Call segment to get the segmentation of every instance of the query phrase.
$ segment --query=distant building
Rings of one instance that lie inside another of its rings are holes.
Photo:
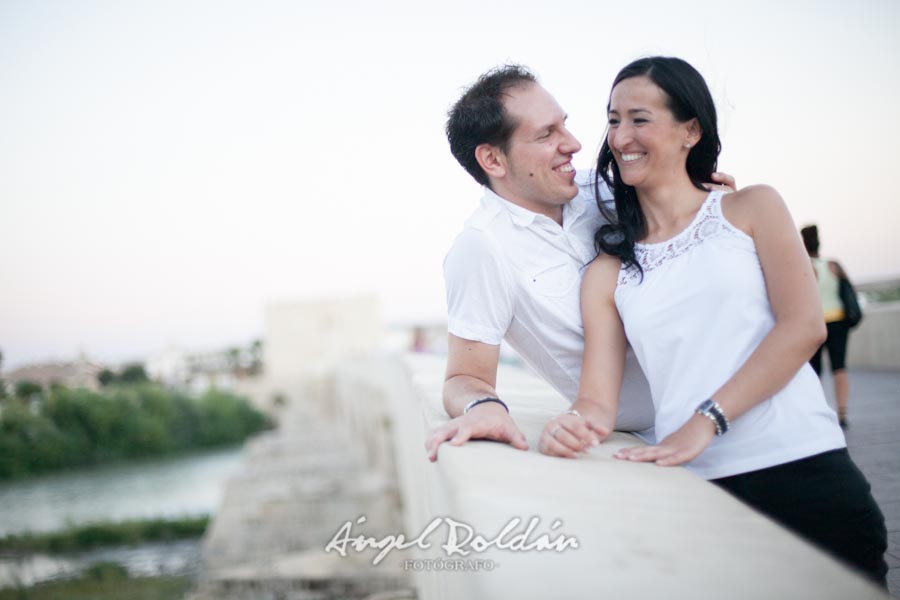
[[[347,359],[369,356],[378,350],[383,334],[377,301],[374,296],[361,295],[355,296],[273,303],[267,306],[265,316],[264,358],[265,374],[270,381],[277,383],[294,381],[328,374],[340,363]]]
[[[148,376],[152,379],[169,386],[184,388],[197,393],[202,393],[211,387],[234,390],[237,380],[256,374],[261,367],[259,354],[262,348],[257,342],[248,347],[235,347],[223,350],[200,352],[189,352],[177,347],[171,347],[149,358],[145,363]]]
[[[387,326],[380,349],[389,353],[415,352],[445,355],[447,351],[447,325],[445,320],[428,322],[422,321],[413,324],[405,323],[395,323]]]
[[[97,377],[104,367],[96,363],[90,361],[83,355],[73,362],[61,362],[37,364],[18,368],[4,374],[4,378],[12,389],[18,382],[27,381],[38,384],[46,388],[53,384],[58,384],[70,388],[84,388],[95,391],[99,390],[100,386]]]

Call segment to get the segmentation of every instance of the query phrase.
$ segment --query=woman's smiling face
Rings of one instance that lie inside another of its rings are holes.
[[[615,86],[610,97],[608,143],[618,167],[623,183],[639,188],[660,183],[672,175],[683,175],[686,171],[685,165],[690,148],[700,138],[696,131],[696,121],[692,119],[684,123],[677,121],[668,106],[665,92],[644,75],[625,79]]]

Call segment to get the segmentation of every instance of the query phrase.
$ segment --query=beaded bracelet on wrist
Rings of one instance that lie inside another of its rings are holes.
[[[696,413],[706,417],[713,421],[716,428],[716,435],[720,436],[727,432],[730,427],[730,423],[720,405],[712,399],[707,399],[696,408]]]

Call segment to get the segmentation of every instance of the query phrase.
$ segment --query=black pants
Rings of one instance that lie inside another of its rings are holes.
[[[823,351],[827,349],[831,366],[832,372],[841,370],[845,368],[845,360],[849,333],[850,329],[845,321],[826,322],[827,334],[826,341],[821,345],[810,360],[810,364],[818,375],[821,375],[822,367],[822,357]]]
[[[870,485],[851,459],[846,449],[839,449],[765,469],[711,481],[738,498],[834,556],[855,567],[877,583],[886,587],[887,566],[883,556],[887,546],[887,535],[883,516],[870,491]]]

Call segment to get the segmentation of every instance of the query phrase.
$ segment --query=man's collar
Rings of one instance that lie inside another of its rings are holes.
[[[499,196],[488,187],[484,186],[484,193],[482,205],[486,207],[496,207],[504,209],[508,211],[514,224],[523,227],[527,227],[532,224],[537,214]]]
[[[486,186],[483,186],[484,194],[482,201],[482,206],[487,209],[494,209],[494,213],[501,208],[509,213],[514,224],[521,227],[531,226],[538,214],[501,197]],[[581,193],[563,206],[563,225],[573,222],[585,212],[585,203],[579,197]]]
[[[563,210],[563,225],[572,224],[586,211],[586,202],[582,195],[582,191],[579,187],[579,193],[571,200],[564,205]]]

